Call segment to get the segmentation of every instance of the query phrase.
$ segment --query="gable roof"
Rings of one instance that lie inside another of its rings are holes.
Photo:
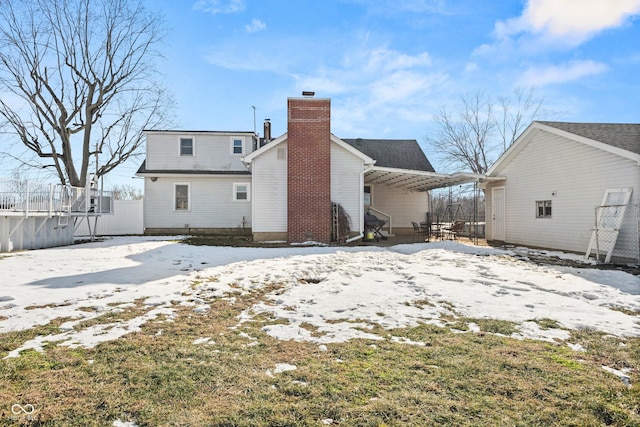
[[[285,133],[244,157],[242,161],[246,164],[250,164],[254,158],[259,156],[266,151],[270,150],[279,144],[287,140],[288,136],[288,132]],[[346,143],[342,140],[331,133],[330,138],[331,142],[340,146],[363,160],[365,164],[371,164],[376,163],[375,159],[363,152]]]
[[[494,176],[520,152],[530,142],[543,130],[601,150],[636,161],[640,164],[640,124],[591,123],[534,121],[527,128],[487,171],[487,176]]]
[[[610,145],[633,153],[640,154],[640,124],[593,123],[557,122],[543,121],[539,121],[539,123]]]
[[[367,139],[358,138],[356,139],[341,139],[345,142],[369,157],[376,160],[376,167],[382,167],[399,169],[425,171],[430,172],[436,172],[427,158],[416,140]]]

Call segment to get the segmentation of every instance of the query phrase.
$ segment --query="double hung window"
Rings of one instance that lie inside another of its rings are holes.
[[[174,209],[177,211],[188,211],[190,208],[190,184],[175,184],[174,189]]]
[[[193,156],[194,151],[193,148],[193,139],[191,138],[180,138],[180,156]]]

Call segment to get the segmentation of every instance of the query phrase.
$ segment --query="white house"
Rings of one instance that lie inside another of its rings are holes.
[[[242,161],[243,157],[253,151],[256,145],[255,133],[251,132],[188,131],[168,130],[147,130],[146,160],[139,169],[137,175],[145,177],[144,194],[144,232],[151,234],[194,234],[203,233],[214,229],[218,232],[251,230],[251,175]]]
[[[640,201],[640,124],[613,124],[546,122],[533,122],[488,171],[488,176],[495,180],[485,183],[487,229],[487,239],[528,246],[570,251],[609,258],[640,259],[638,229],[638,205]]]
[[[239,132],[147,131],[147,157],[137,174],[145,178],[144,227],[147,234],[182,233],[199,234],[229,232],[252,232],[255,240],[286,240],[290,242],[316,241],[325,242],[359,236],[364,232],[364,213],[368,210],[387,222],[384,230],[389,234],[412,233],[411,221],[424,221],[430,208],[430,189],[475,180],[478,176],[467,174],[443,175],[435,172],[416,140],[340,139],[330,131],[331,109],[330,99],[304,97],[288,99],[288,128],[285,134],[271,140],[269,122],[265,122],[265,140],[259,142],[254,132]],[[338,218],[350,218],[347,234],[336,236]]]

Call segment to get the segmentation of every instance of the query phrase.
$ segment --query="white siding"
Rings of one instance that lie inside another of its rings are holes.
[[[372,207],[392,216],[392,228],[412,228],[411,222],[420,222],[426,220],[426,214],[429,210],[429,193],[425,192],[411,192],[382,185],[378,185],[372,187]]]
[[[594,224],[594,208],[600,204],[606,188],[633,187],[632,204],[640,202],[640,168],[636,162],[542,130],[507,164],[496,175],[506,177],[506,242],[510,243],[580,252],[586,251]],[[535,218],[535,203],[539,200],[552,200],[552,218]],[[486,190],[487,202],[487,238],[492,239],[490,188]]]
[[[351,230],[360,232],[360,217],[364,217],[363,207],[361,201],[361,194],[363,190],[361,178],[364,165],[363,160],[345,149],[332,142],[331,149],[331,201],[340,204],[349,216],[351,220],[350,226]]]
[[[251,183],[251,176],[243,176],[205,177],[184,175],[173,177],[159,177],[155,183],[146,178],[145,183],[144,214],[145,228],[242,228],[244,223],[245,227],[251,227],[251,203],[246,201],[240,202],[233,202],[233,183]],[[188,183],[190,187],[190,211],[175,211],[174,206],[174,183]]]
[[[282,142],[272,149],[266,151],[253,160],[252,165],[253,186],[252,191],[252,202],[254,206],[254,213],[253,232],[287,232],[287,160],[286,156],[287,142]],[[279,159],[277,154],[279,150],[286,154]]]
[[[210,170],[219,171],[247,171],[241,160],[243,156],[251,153],[253,141],[250,134],[216,133],[206,133],[172,132],[170,133],[151,133],[147,135],[147,145],[146,168],[150,170]],[[193,138],[193,156],[179,156],[180,138]],[[244,139],[244,147],[245,151],[243,155],[231,155],[231,141],[234,137]]]

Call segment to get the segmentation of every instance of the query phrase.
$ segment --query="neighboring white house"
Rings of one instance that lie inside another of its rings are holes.
[[[430,208],[430,189],[477,180],[479,176],[468,174],[445,175],[436,173],[416,140],[340,139],[330,132],[330,100],[308,97],[288,99],[288,131],[271,141],[269,123],[265,122],[265,139],[261,142],[253,132],[181,131],[175,130],[147,131],[147,157],[137,174],[145,178],[144,225],[146,234],[182,233],[197,234],[239,232],[252,233],[255,240],[286,240],[290,242],[314,241],[327,242],[335,238],[335,205],[350,218],[349,233],[339,239],[357,236],[364,232],[363,218],[367,209],[386,222],[385,231],[390,234],[412,233],[412,221],[424,221]]]
[[[640,202],[640,124],[605,124],[589,123],[533,122],[488,171],[488,176],[499,181],[490,181],[484,186],[486,199],[487,239],[513,244],[585,253],[629,259],[639,259],[638,206]],[[597,208],[606,204],[609,208]]]

